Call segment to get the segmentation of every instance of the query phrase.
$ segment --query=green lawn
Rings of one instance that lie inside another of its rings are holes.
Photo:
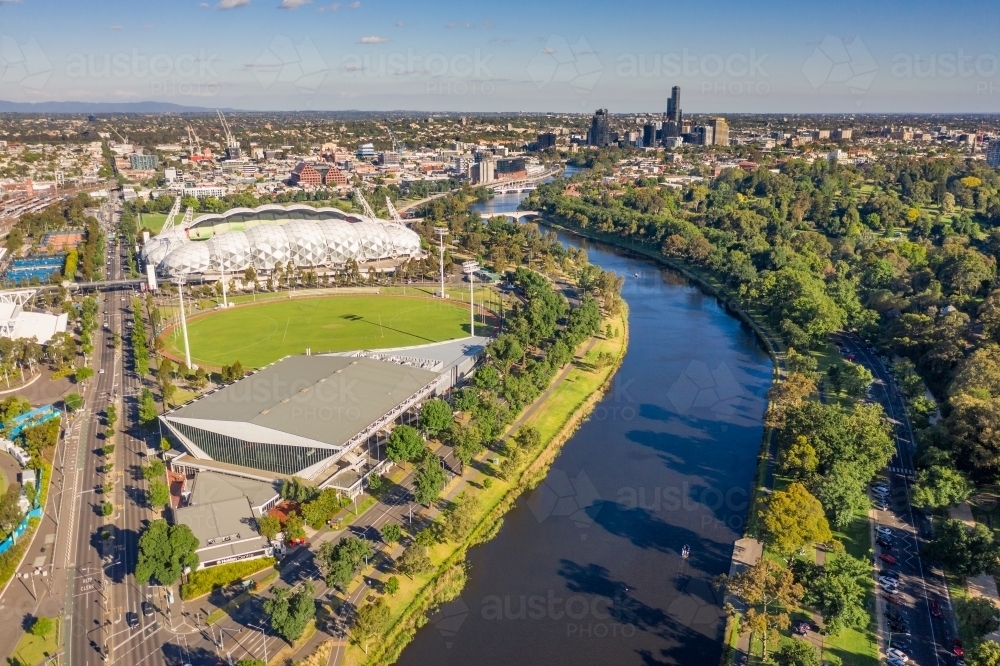
[[[309,347],[313,353],[412,346],[469,336],[469,311],[460,305],[434,299],[369,295],[352,295],[317,298],[288,299],[212,312],[188,320],[189,340],[193,362],[213,367],[231,364],[238,359],[245,368],[261,367],[287,355],[302,354]],[[165,333],[166,348],[175,355],[183,356],[183,340],[178,328]]]
[[[26,632],[22,635],[11,657],[10,663],[22,666],[35,666],[57,652],[59,648],[59,618],[54,618],[53,623],[53,630],[44,638],[35,636]]]
[[[167,214],[163,213],[142,213],[141,216],[140,228],[147,228],[151,230],[151,234],[154,235],[160,231],[166,220]],[[180,222],[183,214],[179,214],[175,220],[176,222]]]

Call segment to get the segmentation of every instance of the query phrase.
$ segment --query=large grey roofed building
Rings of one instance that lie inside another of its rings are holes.
[[[271,548],[267,540],[255,530],[255,517],[247,497],[242,496],[227,500],[204,505],[192,506],[174,510],[174,523],[188,525],[199,542],[197,553],[199,557],[199,568],[270,555]]]
[[[435,391],[441,379],[440,373],[404,364],[371,359],[336,356],[294,356],[274,363],[237,382],[216,390],[195,401],[162,415],[162,422],[195,459],[212,460],[253,470],[313,479],[342,457],[350,457],[352,449],[358,447],[412,406]]]

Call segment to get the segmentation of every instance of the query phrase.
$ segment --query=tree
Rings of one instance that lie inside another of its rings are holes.
[[[388,544],[393,544],[399,542],[402,537],[402,529],[400,525],[396,523],[390,523],[385,525],[381,531],[381,539]]]
[[[391,576],[385,581],[384,588],[384,592],[390,596],[393,596],[399,591],[400,585],[399,579],[395,576]]]
[[[447,541],[459,542],[466,538],[475,526],[480,505],[478,497],[462,491],[446,510],[439,524],[442,538]]]
[[[152,508],[162,507],[168,504],[170,495],[168,486],[162,480],[156,479],[151,482],[147,494],[147,504]]]
[[[974,646],[968,651],[966,656],[969,657],[969,662],[974,666],[1000,666],[1000,644],[992,640],[985,640]]]
[[[138,559],[135,569],[136,580],[141,584],[146,584],[152,579],[163,585],[172,585],[180,576],[184,567],[197,568],[199,558],[195,552],[200,544],[187,525],[168,525],[165,519],[157,519],[148,524],[140,537]]]
[[[164,462],[157,458],[155,458],[150,461],[148,465],[144,465],[141,469],[143,478],[147,480],[161,479],[165,476],[166,468]]]
[[[768,644],[779,639],[778,630],[787,628],[790,624],[790,618],[786,609],[795,605],[802,597],[804,591],[801,585],[795,583],[792,572],[767,558],[761,558],[757,564],[746,569],[727,581],[728,590],[743,600],[748,607],[744,618],[745,626],[754,634],[759,635],[763,643],[763,655],[766,662]]]
[[[842,366],[840,374],[840,383],[844,391],[851,397],[857,399],[863,397],[874,380],[872,373],[862,365],[854,363],[848,361]]]
[[[1000,543],[996,542],[990,529],[984,525],[978,523],[970,530],[961,520],[948,520],[936,534],[934,539],[926,548],[927,555],[933,560],[941,564],[952,572],[962,576],[974,576],[984,573],[993,573],[997,568],[1000,551]]]
[[[417,429],[407,425],[400,425],[395,427],[389,437],[387,447],[387,455],[394,462],[398,463],[416,461],[423,452],[425,446],[424,441]]]
[[[960,626],[978,639],[1000,629],[1000,611],[990,598],[979,597],[958,600],[955,606],[955,611]]]
[[[156,421],[158,415],[153,394],[149,389],[144,387],[141,391],[139,402],[139,420],[140,424],[146,427],[151,427]]]
[[[294,512],[289,514],[285,522],[284,531],[286,539],[303,539],[306,535],[304,527],[305,523],[303,517]]]
[[[30,627],[30,633],[35,636],[44,637],[51,633],[54,627],[54,624],[50,618],[42,616],[35,618]]]
[[[315,589],[311,582],[307,581],[293,591],[288,588],[272,588],[273,597],[264,602],[263,609],[267,615],[272,628],[287,641],[291,643],[301,637],[308,623],[315,615],[315,601],[313,597]]]
[[[429,437],[436,437],[442,432],[448,429],[453,420],[453,414],[450,406],[444,400],[438,399],[433,399],[426,402],[421,409],[420,416],[420,424]]]
[[[342,537],[338,543],[324,542],[317,551],[318,565],[324,573],[327,584],[345,590],[351,581],[365,563],[374,555],[375,551],[370,541],[353,536]]]
[[[117,420],[117,412],[116,408],[114,404],[109,404],[106,409],[106,422],[109,427],[114,427]]]
[[[541,435],[537,428],[533,426],[522,426],[514,436],[514,439],[522,450],[526,451],[530,451],[538,447],[541,442]]]
[[[784,643],[773,655],[774,661],[780,666],[820,666],[820,660],[815,646],[810,642],[803,640],[799,640],[793,639]]]
[[[474,423],[467,425],[463,425],[453,422],[449,438],[452,444],[455,457],[462,463],[464,469],[484,448],[481,434],[478,428]]]
[[[64,404],[69,411],[75,412],[82,408],[84,402],[82,397],[77,393],[74,392],[67,395],[64,399]]]
[[[865,606],[866,587],[864,582],[871,576],[871,567],[864,562],[852,557],[845,552],[840,552],[835,555],[829,554],[825,565],[811,574],[805,582],[806,588],[805,602],[818,609],[821,613],[828,632],[833,635],[837,635],[844,629],[850,627],[862,629],[869,623],[869,616]]]
[[[250,658],[244,658],[237,662],[235,666],[268,666],[263,660],[254,659]]]
[[[769,497],[761,515],[764,536],[766,542],[790,561],[793,554],[811,543],[831,541],[832,535],[821,504],[801,483],[793,482],[786,491],[776,491]]]
[[[970,497],[974,489],[972,485],[960,471],[940,465],[934,465],[926,469],[921,470],[918,474],[916,483],[913,489],[913,504],[917,506],[935,508],[950,506],[963,502]]]
[[[363,606],[358,610],[356,619],[351,629],[352,640],[362,648],[367,655],[370,641],[381,634],[388,626],[391,619],[390,609],[382,597],[375,601]]]
[[[412,578],[414,576],[429,573],[434,568],[428,554],[428,550],[426,546],[418,543],[413,543],[407,547],[396,562],[396,567],[399,572]]]
[[[114,511],[114,507],[111,502],[105,501],[100,506],[100,514],[105,517],[112,515]]]
[[[74,377],[77,382],[83,382],[93,377],[94,372],[92,368],[88,366],[78,367],[74,374]]]
[[[281,530],[280,520],[275,516],[269,515],[265,515],[258,519],[258,530],[260,534],[270,540],[274,540],[276,536]]]
[[[441,464],[441,458],[436,455],[427,453],[420,462],[417,470],[415,487],[415,498],[418,503],[428,506],[437,499],[445,484],[445,473]]]

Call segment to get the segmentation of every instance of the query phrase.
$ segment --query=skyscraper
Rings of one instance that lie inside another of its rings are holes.
[[[588,145],[602,147],[609,145],[610,141],[609,118],[607,109],[598,109],[593,116],[592,123],[588,136]]]
[[[725,146],[729,145],[728,130],[728,125],[725,119],[720,117],[709,119],[708,125],[712,127],[714,140],[713,141],[713,145],[721,145]]]
[[[679,126],[682,119],[682,111],[680,105],[680,86],[673,86],[670,97],[667,102],[667,120],[677,123]]]
[[[992,167],[1000,167],[1000,137],[993,137],[987,146],[986,155],[988,165]]]

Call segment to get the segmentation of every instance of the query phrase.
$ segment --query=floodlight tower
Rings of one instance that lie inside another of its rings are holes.
[[[190,369],[192,367],[185,313],[183,295],[183,287],[186,282],[184,277],[179,277],[172,280],[178,287],[180,311],[180,315],[183,337],[185,352],[186,366]]]
[[[441,284],[440,297],[445,299],[444,272],[444,250],[443,239],[449,232],[446,227],[435,227],[435,232],[438,236],[440,241],[439,251],[440,269],[440,278]]]
[[[464,262],[462,264],[464,273],[468,275],[470,284],[470,335],[474,336],[475,305],[474,300],[474,273],[479,270],[479,262],[472,260]]]

